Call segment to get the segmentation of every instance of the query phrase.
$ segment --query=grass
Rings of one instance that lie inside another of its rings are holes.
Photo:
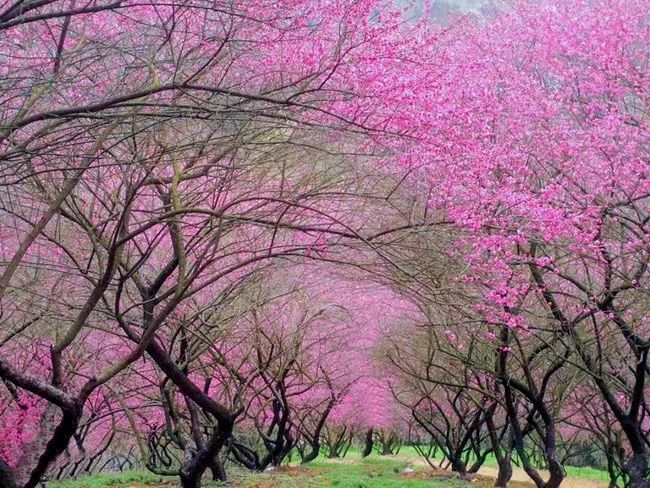
[[[565,466],[567,476],[572,477],[602,481],[609,481],[608,473],[605,471],[589,467],[583,467]],[[411,446],[403,446],[400,450],[399,454],[404,456],[416,458],[418,457],[417,451]],[[491,467],[497,467],[497,463],[494,455],[489,454],[486,459],[484,465]],[[350,455],[356,455],[352,451],[351,449]]]
[[[609,474],[605,471],[589,467],[579,467],[567,466],[566,469],[568,476],[593,480],[609,481]]]
[[[449,472],[436,472],[422,466],[414,447],[403,447],[397,457],[379,457],[375,455],[362,459],[359,451],[351,449],[346,459],[330,460],[321,457],[307,466],[301,466],[294,462],[271,472],[259,473],[252,473],[242,469],[232,468],[228,471],[231,481],[225,486],[235,488],[429,488],[485,488],[493,486],[493,480],[488,478],[480,478],[472,483],[459,479]],[[129,471],[121,473],[99,474],[63,482],[49,482],[47,488],[121,488],[172,487],[178,486],[178,479],[161,477],[145,471]],[[578,467],[567,467],[567,473],[570,477],[581,478],[585,480],[607,480],[607,473],[592,468]],[[489,457],[486,461],[486,466],[497,466],[494,457]],[[516,483],[512,486],[533,486]],[[413,472],[403,472],[408,466]],[[210,484],[211,488],[217,488],[217,484]]]
[[[411,473],[404,473],[404,469],[409,466],[409,462],[392,459],[369,458],[371,459],[318,460],[305,467],[297,465],[284,466],[272,472],[252,473],[237,469],[230,469],[231,480],[226,486],[234,488],[311,488],[315,487],[340,488],[471,488],[478,485],[454,478],[446,473],[436,476],[428,470],[418,467]],[[122,473],[93,475],[69,481],[48,483],[48,488],[143,488],[153,486],[178,486],[175,480],[167,479],[142,471],[129,471]],[[217,484],[210,484],[215,488]]]
[[[170,483],[176,483],[164,479],[148,471],[139,471],[134,470],[116,473],[109,473],[95,474],[88,476],[83,476],[77,479],[71,480],[51,482],[47,482],[47,488],[100,488],[138,486],[159,486]]]
[[[273,473],[245,474],[242,478],[234,477],[235,485],[244,488],[308,488],[317,487],[350,488],[470,488],[477,485],[447,476],[443,478],[433,478],[428,470],[418,469],[411,473],[405,475],[404,470],[410,463],[391,459],[372,459],[338,460],[339,461],[321,460],[312,463],[307,467],[292,466],[284,467]]]

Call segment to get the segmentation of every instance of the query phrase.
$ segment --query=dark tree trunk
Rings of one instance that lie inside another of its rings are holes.
[[[450,459],[452,472],[458,473],[459,476],[464,479],[468,476],[466,463],[465,463],[457,458],[452,458],[454,459]]]
[[[319,441],[315,441],[310,444],[310,452],[304,456],[301,462],[301,464],[306,464],[314,460],[318,457],[320,450],[321,445]]]
[[[199,488],[202,475],[215,459],[221,449],[228,441],[232,433],[234,422],[230,411],[223,405],[215,401],[193,383],[169,356],[163,348],[154,340],[147,347],[148,354],[172,382],[177,386],[181,393],[188,397],[199,407],[210,413],[217,420],[217,427],[208,440],[180,471],[181,484],[183,488]]]
[[[14,479],[12,471],[10,467],[0,458],[0,488],[17,488],[17,485]]]
[[[290,452],[294,445],[294,441],[289,428],[289,412],[288,403],[282,392],[282,401],[278,400],[274,400],[274,420],[271,428],[267,433],[265,440],[265,444],[268,451],[266,455],[260,460],[259,469],[263,470],[270,466],[279,466],[287,454]],[[273,429],[278,426],[273,438],[269,437],[273,434]],[[279,384],[278,389],[283,392],[284,386]]]
[[[227,475],[225,467],[225,463],[218,459],[215,459],[210,466],[213,481],[222,482],[227,481]]]
[[[523,468],[526,473],[531,479],[537,488],[544,488],[545,484],[543,479],[535,468],[531,464],[526,451],[521,427],[517,418],[517,413],[514,402],[513,396],[514,396],[509,383],[506,378],[503,383],[508,418],[511,425],[513,436],[513,446],[519,456]],[[501,371],[505,370],[504,366]]]
[[[512,476],[513,472],[512,463],[509,455],[500,460],[498,463],[498,472],[497,477],[495,481],[494,488],[506,488],[508,483]]]
[[[233,427],[233,421],[230,419],[220,419],[217,428],[211,437],[193,457],[191,460],[184,465],[180,472],[181,484],[182,488],[200,488],[201,484],[201,479],[204,473],[209,467],[212,468],[217,455],[222,447],[226,444],[231,435]]]
[[[545,411],[542,411],[542,416],[544,420],[545,428],[545,456],[547,461],[550,478],[545,484],[545,488],[559,488],[564,478],[564,473],[562,465],[557,459],[555,436],[555,423]]]
[[[317,458],[320,452],[321,444],[320,442],[322,430],[334,404],[334,399],[333,397],[325,410],[321,416],[309,444],[310,446],[310,452],[306,455],[302,457],[301,464],[305,464],[310,462]],[[307,436],[308,440],[310,438]]]
[[[23,486],[23,488],[35,488],[41,481],[51,463],[66,449],[70,441],[77,429],[82,412],[82,407],[76,404],[74,408],[66,409],[63,413],[61,421],[56,428],[53,435],[47,444],[45,450],[39,459],[28,480]]]
[[[648,460],[645,453],[635,453],[625,465],[624,469],[629,478],[628,488],[650,488],[650,480],[646,479],[646,476],[648,468]]]
[[[555,423],[544,402],[543,395],[536,394],[528,387],[509,377],[507,373],[507,352],[501,351],[497,369],[500,375],[503,388],[506,409],[513,435],[513,446],[519,456],[524,470],[534,483],[537,488],[559,488],[564,478],[563,468],[556,455],[556,432]],[[538,471],[533,466],[526,451],[524,443],[524,435],[517,417],[517,411],[515,405],[513,387],[523,394],[532,404],[535,410],[541,416],[544,426],[544,433],[542,437],[544,448],[544,454],[550,474],[549,480],[545,482]],[[544,376],[545,381],[561,368],[563,362],[557,362],[551,366]],[[508,344],[509,331],[504,327],[501,332],[501,339],[504,346]]]
[[[260,471],[260,462],[258,454],[253,450],[247,446],[235,440],[232,441],[230,452],[233,460],[241,464],[248,469],[252,471]]]
[[[548,461],[548,467],[550,474],[550,479],[545,483],[545,488],[559,488],[564,478],[564,473],[561,464],[554,459]]]
[[[496,404],[486,412],[486,424],[493,452],[497,461],[498,471],[494,486],[496,488],[506,488],[513,474],[512,461],[512,444],[509,439],[506,447],[502,446],[502,442],[500,441],[494,421],[494,412],[496,408]],[[504,434],[507,434],[507,425]]]
[[[374,440],[373,439],[374,435],[374,431],[371,427],[370,429],[368,429],[365,435],[365,442],[364,449],[362,453],[362,457],[366,457],[370,455],[372,452],[374,444]]]

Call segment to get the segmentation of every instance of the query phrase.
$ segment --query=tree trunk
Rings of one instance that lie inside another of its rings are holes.
[[[215,459],[210,466],[213,481],[222,482],[227,481],[227,475],[225,467],[225,463],[219,459]]]
[[[491,409],[487,409],[485,418],[489,436],[493,452],[497,461],[498,471],[494,486],[494,488],[506,488],[513,474],[512,461],[512,443],[510,439],[505,449],[501,444],[494,421],[494,412],[496,408],[496,404],[494,404]],[[510,431],[506,425],[506,434]]]
[[[512,463],[509,455],[500,460],[498,463],[498,472],[497,477],[495,481],[494,488],[506,488],[508,483],[512,476],[513,472]]]
[[[320,442],[322,430],[334,404],[334,399],[333,397],[327,407],[322,414],[312,437],[311,438],[310,446],[311,450],[307,455],[302,458],[301,464],[305,464],[310,462],[318,457],[320,450],[321,446]]]
[[[166,351],[153,339],[147,346],[148,354],[172,382],[177,386],[180,391],[200,407],[210,413],[217,421],[217,427],[207,442],[185,466],[180,471],[181,484],[183,488],[198,488],[203,474],[213,461],[221,449],[228,441],[232,433],[234,422],[230,411],[223,405],[215,401],[193,383],[169,356]]]
[[[650,480],[646,479],[646,476],[648,468],[648,461],[646,455],[643,453],[635,453],[625,465],[624,469],[629,478],[628,488],[650,488]]]
[[[468,474],[467,469],[466,463],[462,461],[455,457],[455,458],[450,460],[451,462],[451,470],[459,475],[463,479],[470,479],[472,474]]]
[[[509,422],[512,429],[513,441],[513,447],[520,459],[523,468],[526,473],[531,479],[537,488],[545,488],[545,482],[538,472],[531,464],[526,451],[524,443],[523,436],[519,422],[517,418],[517,413],[514,405],[513,394],[508,382],[504,380],[504,391]]]
[[[17,488],[17,485],[14,479],[12,469],[0,458],[0,488]]]
[[[550,479],[545,483],[545,488],[559,488],[564,478],[564,473],[561,464],[554,459],[548,459],[548,467],[550,474]]]
[[[82,412],[81,406],[77,405],[68,411],[64,411],[62,418],[46,446],[44,451],[40,457],[36,466],[32,471],[30,477],[22,488],[34,488],[38,486],[50,465],[67,447],[78,427]]]
[[[220,450],[226,443],[230,437],[233,427],[233,423],[232,419],[220,419],[218,425],[210,439],[205,444],[181,470],[180,475],[181,484],[182,488],[200,488],[201,484],[201,479],[204,473],[209,467],[213,467],[216,457]]]
[[[362,453],[362,457],[366,457],[370,455],[372,451],[374,444],[373,438],[374,434],[374,430],[371,428],[367,430],[365,437],[365,444],[364,449]]]
[[[321,445],[319,441],[315,441],[310,445],[311,449],[309,453],[305,456],[303,458],[301,462],[301,464],[306,464],[314,460],[318,457],[320,450]]]
[[[549,480],[545,483],[545,488],[559,488],[564,478],[564,473],[562,465],[557,459],[556,444],[556,439],[555,435],[556,430],[555,423],[548,413],[540,407],[540,412],[544,420],[545,429],[544,444],[545,447],[544,452],[547,462],[550,475]]]
[[[61,419],[61,409],[53,403],[48,403],[38,420],[38,429],[33,438],[22,446],[20,457],[18,458],[13,471],[14,478],[19,485],[23,484],[29,479],[31,472],[37,464],[43,447],[53,435],[55,430]]]

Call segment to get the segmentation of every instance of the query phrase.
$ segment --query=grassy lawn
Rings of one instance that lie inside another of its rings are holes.
[[[74,480],[69,480],[61,482],[47,482],[47,488],[93,488],[124,487],[158,486],[172,484],[176,483],[170,480],[165,480],[147,471],[126,471],[119,473],[96,474],[89,476],[84,476]]]
[[[229,470],[230,481],[225,486],[236,488],[318,488],[322,487],[353,488],[486,488],[493,486],[493,479],[480,477],[472,482],[461,480],[451,473],[444,471],[435,471],[423,466],[422,462],[412,447],[404,447],[396,457],[379,457],[375,455],[362,459],[357,451],[351,450],[345,459],[331,460],[320,458],[306,466],[293,463],[269,472],[254,473],[241,469],[233,468]],[[145,471],[130,471],[122,473],[94,475],[71,481],[47,483],[48,488],[134,488],[159,487],[178,487],[178,481],[174,478],[164,478]],[[571,477],[580,478],[584,480],[607,480],[606,473],[594,469],[567,467],[567,474]],[[533,484],[520,482],[511,482],[513,488],[530,488]],[[488,458],[485,466],[496,466],[495,458]],[[214,488],[221,485],[211,484],[205,485]]]
[[[407,474],[403,472],[410,463],[389,459],[379,459],[375,458],[367,459],[350,459],[335,461],[318,461],[313,463],[308,467],[295,466],[285,467],[274,473],[246,474],[240,479],[234,479],[234,485],[244,488],[300,488],[323,487],[352,488],[468,488],[477,484],[450,477],[447,473],[435,475],[428,470],[422,469],[416,469],[411,473]]]
[[[402,472],[410,463],[393,459],[349,459],[336,461],[320,460],[311,464],[307,467],[297,466],[285,466],[275,471],[263,473],[252,473],[234,469],[230,470],[231,481],[226,485],[233,488],[306,488],[321,487],[354,488],[479,488],[491,486],[491,483],[471,483],[457,479],[448,473],[434,473],[423,468],[417,468],[411,473]],[[48,488],[141,488],[153,486],[177,486],[176,480],[162,478],[147,472],[131,471],[117,474],[95,475],[61,483],[48,483]],[[218,486],[211,483],[212,488]]]

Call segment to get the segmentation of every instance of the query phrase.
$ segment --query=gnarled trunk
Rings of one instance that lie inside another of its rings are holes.
[[[221,449],[226,443],[232,434],[233,424],[232,420],[226,419],[220,419],[217,427],[208,441],[197,452],[190,461],[185,464],[180,471],[181,484],[182,488],[200,488],[201,484],[201,479],[205,471],[210,467],[214,476],[215,461],[218,454]],[[225,469],[222,474],[225,476]]]
[[[509,482],[512,477],[513,472],[512,463],[509,455],[508,455],[497,462],[498,466],[498,473],[494,485],[495,488],[506,488]]]

